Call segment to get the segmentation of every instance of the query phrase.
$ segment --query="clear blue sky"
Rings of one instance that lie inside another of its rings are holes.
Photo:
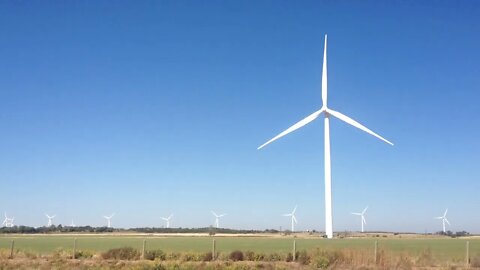
[[[369,205],[366,230],[417,231],[440,231],[441,223],[433,218],[448,208],[452,231],[466,230],[479,233],[480,115],[480,4],[476,1],[435,1],[435,5],[413,1],[301,1],[115,1],[1,1],[0,7],[0,210],[16,216],[16,223],[37,226],[47,223],[44,213],[58,214],[54,222],[99,225],[106,223],[101,216],[114,212],[113,226],[163,226],[160,217],[173,213],[172,226],[192,227],[209,226],[214,220],[209,210],[228,213],[221,221],[222,227],[266,229],[289,226],[289,219],[281,216],[298,204],[298,229],[324,229],[323,124],[317,121],[259,151],[258,146],[320,107],[321,66],[324,34],[329,35],[329,105],[359,121],[396,144],[392,147],[339,121],[331,121],[334,216],[334,230],[359,230],[359,218],[348,214]]]

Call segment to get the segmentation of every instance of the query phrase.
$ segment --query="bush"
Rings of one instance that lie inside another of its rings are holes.
[[[203,260],[203,256],[200,255],[195,253],[191,253],[185,252],[187,253],[183,253],[181,257],[182,261],[186,261],[184,262],[191,261],[201,261]]]
[[[125,260],[135,260],[139,259],[140,254],[137,250],[130,247],[125,247],[121,248],[111,249],[101,254],[101,257],[104,259]]]
[[[288,253],[285,260],[287,262],[292,262],[293,261],[293,257],[292,253]]]
[[[211,261],[213,260],[213,256],[212,252],[208,252],[204,254],[203,255],[202,261]]]
[[[313,258],[312,261],[312,265],[316,268],[323,269],[327,269],[330,265],[330,261],[328,257],[323,254],[322,255],[318,255]]]
[[[268,253],[267,260],[273,262],[282,261],[284,260],[282,255],[281,255],[277,253],[270,253],[269,255]]]
[[[75,252],[75,258],[78,259],[88,259],[93,258],[94,254],[93,252],[84,250],[80,250]]]
[[[243,261],[244,257],[242,252],[238,250],[234,251],[232,251],[229,256],[229,259],[233,261]]]
[[[166,254],[161,250],[148,250],[150,251],[145,251],[145,259],[148,260],[159,260],[163,261],[166,260]]]
[[[181,258],[181,254],[176,252],[171,252],[173,253],[168,253],[166,256],[166,260],[170,261],[175,260],[179,260]]]
[[[265,261],[266,255],[263,253],[254,253],[254,261]]]
[[[310,257],[306,251],[304,250],[303,250],[298,253],[297,260],[300,264],[307,265],[310,263]]]
[[[470,259],[470,266],[476,268],[480,267],[480,255],[478,255],[474,256],[474,257]]]
[[[248,261],[255,261],[255,253],[252,251],[245,251],[244,254],[244,259]]]

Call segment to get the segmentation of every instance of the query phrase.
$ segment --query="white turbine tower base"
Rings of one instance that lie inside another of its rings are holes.
[[[218,215],[213,211],[211,211],[212,215],[214,215],[215,219],[215,227],[218,228],[219,228],[219,219],[227,214],[222,214]]]
[[[446,217],[448,210],[448,208],[447,208],[444,213],[444,215],[439,217],[435,217],[435,219],[441,219],[442,221],[443,229],[443,233],[446,233],[446,226],[445,222],[446,223],[450,226],[450,224],[447,218]]]
[[[333,225],[332,202],[331,177],[330,139],[330,135],[329,120],[330,116],[337,118],[391,145],[394,145],[392,143],[349,117],[341,113],[328,108],[327,103],[328,94],[327,83],[327,35],[325,35],[324,56],[323,60],[322,83],[322,107],[317,111],[313,113],[265,143],[256,149],[260,149],[283,136],[300,128],[311,122],[317,118],[323,113],[324,117],[324,130],[325,134],[324,139],[324,151],[325,157],[324,161],[325,169],[325,230],[328,238],[333,238]]]
[[[365,214],[366,210],[367,212],[368,206],[360,213],[350,213],[353,215],[357,215],[361,217],[361,231],[363,234],[364,230],[364,225],[366,225]]]
[[[283,216],[291,217],[291,231],[293,234],[294,230],[294,224],[297,224],[298,222],[295,216],[295,211],[296,213],[297,206],[295,206],[292,212],[288,214],[284,214]]]
[[[168,218],[164,217],[161,217],[162,220],[166,221],[166,228],[169,228],[170,226],[170,219],[172,218],[173,214],[171,214]]]

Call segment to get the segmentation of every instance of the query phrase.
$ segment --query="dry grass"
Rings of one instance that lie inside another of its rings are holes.
[[[292,261],[292,254],[268,253],[256,253],[252,251],[237,251],[230,253],[219,253],[216,261],[212,261],[210,256],[207,260],[205,253],[165,253],[159,250],[149,253],[147,260],[140,260],[138,251],[131,249],[116,249],[101,253],[94,253],[90,251],[77,251],[78,259],[72,260],[71,251],[59,249],[52,254],[46,255],[40,255],[16,250],[13,259],[9,259],[10,250],[0,249],[0,269],[121,269],[144,270],[195,269],[204,270],[227,269],[238,270],[261,269],[271,270],[294,269],[298,270],[307,269],[360,269],[364,270],[389,269],[462,269],[464,262],[457,261],[439,262],[434,259],[430,250],[425,250],[415,255],[406,253],[390,252],[384,249],[378,250],[376,258],[371,250],[346,249],[336,250],[315,249],[311,250],[302,250],[296,253],[296,260]],[[471,267],[480,267],[480,257],[476,255],[471,259]]]

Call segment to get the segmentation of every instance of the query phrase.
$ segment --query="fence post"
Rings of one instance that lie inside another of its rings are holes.
[[[73,247],[73,253],[72,258],[75,259],[76,259],[76,246],[77,238],[74,238]]]
[[[377,264],[377,252],[378,242],[376,239],[374,249],[374,264]]]
[[[10,257],[8,258],[13,259],[14,245],[15,241],[13,239],[11,242],[10,253]]]
[[[469,252],[469,241],[467,241],[466,244],[466,256],[465,260],[466,259],[465,263],[467,268],[468,268],[470,263]]]
[[[293,254],[292,252],[293,257],[293,261],[296,261],[296,241],[294,238],[293,245]]]
[[[213,239],[212,246],[212,260],[215,260],[216,258],[216,246],[215,239]]]
[[[144,261],[145,257],[145,253],[146,243],[146,239],[143,240],[142,249],[142,258]]]

